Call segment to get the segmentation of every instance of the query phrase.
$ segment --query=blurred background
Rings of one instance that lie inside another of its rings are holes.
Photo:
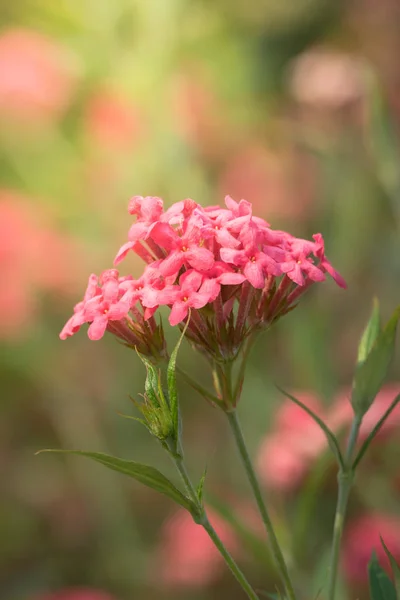
[[[397,131],[400,119],[400,6],[396,0],[298,0],[294,3],[267,0],[16,0],[1,5],[0,54],[0,483],[0,599],[8,600],[240,599],[244,596],[198,528],[167,499],[83,459],[34,454],[43,447],[98,450],[156,465],[175,480],[175,474],[161,450],[140,425],[119,417],[118,412],[133,414],[128,397],[143,391],[144,372],[136,356],[110,337],[91,343],[83,332],[62,344],[57,335],[85,289],[88,274],[108,269],[132,222],[126,207],[131,195],[161,195],[167,205],[188,196],[203,204],[222,203],[226,194],[253,202],[255,213],[303,238],[320,231],[325,235],[328,256],[349,283],[347,292],[339,289],[330,281],[311,290],[299,307],[259,341],[250,365],[239,413],[288,558],[305,598],[313,598],[325,582],[336,489],[336,470],[314,425],[279,396],[275,383],[295,392],[344,432],[350,419],[348,397],[358,340],[377,295],[386,320],[400,300],[400,155]],[[276,576],[262,545],[263,534],[224,417],[181,383],[187,458],[195,480],[208,463],[206,494],[215,525],[257,589],[273,592]],[[366,564],[381,534],[394,555],[400,558],[400,411],[396,411],[361,467],[350,505],[344,545],[340,600],[366,599]],[[395,359],[388,382],[366,420],[364,435],[400,389],[400,358]],[[187,346],[180,357],[191,376],[207,379],[206,367]],[[131,254],[120,269],[138,275],[142,267]],[[220,508],[228,500],[232,513]]]

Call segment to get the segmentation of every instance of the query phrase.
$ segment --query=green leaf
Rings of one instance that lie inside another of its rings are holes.
[[[389,407],[381,418],[377,423],[365,440],[362,445],[354,461],[352,466],[353,470],[355,469],[364,455],[370,444],[381,428],[394,409],[400,401],[400,393],[393,401]]]
[[[276,386],[281,393],[286,396],[296,404],[302,408],[317,423],[324,433],[327,439],[330,448],[342,469],[345,469],[345,463],[340,449],[339,444],[337,439],[333,433],[329,428],[312,410],[299,400],[287,392],[282,389],[278,386]]]
[[[167,496],[192,513],[195,509],[193,503],[185,496],[160,472],[152,466],[147,465],[128,460],[125,460],[102,453],[56,449],[46,449],[38,452],[37,454],[45,452],[59,453],[72,455],[83,456],[95,461],[113,470],[133,478],[143,484]]]
[[[392,582],[389,577],[379,564],[375,553],[374,553],[368,566],[370,591],[371,595],[371,600],[397,600],[396,590]]]
[[[203,497],[204,485],[207,472],[207,465],[204,469],[203,473],[196,490],[197,496],[201,505],[203,504]]]
[[[167,381],[169,401],[174,434],[175,434],[176,444],[175,450],[177,451],[180,444],[181,430],[181,423],[177,389],[176,370],[176,364],[178,352],[182,341],[187,329],[190,319],[190,313],[187,321],[179,339],[171,355],[167,369]]]
[[[396,592],[399,599],[400,597],[400,567],[395,559],[387,547],[382,537],[380,537],[381,543],[388,558],[391,566],[395,584]]]
[[[398,306],[383,330],[376,339],[368,355],[365,360],[357,365],[353,381],[351,402],[356,415],[362,418],[372,404],[385,379],[391,363],[394,353],[397,324],[400,316],[400,306]]]
[[[381,330],[380,315],[379,303],[377,299],[374,299],[372,313],[370,318],[364,331],[359,344],[358,353],[358,364],[363,363],[366,359],[370,352]]]

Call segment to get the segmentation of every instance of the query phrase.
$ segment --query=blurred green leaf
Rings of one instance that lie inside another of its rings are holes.
[[[364,455],[370,444],[385,422],[391,413],[400,401],[400,393],[393,401],[387,410],[381,418],[377,423],[368,436],[365,440],[358,453],[353,463],[352,468],[355,469]]]
[[[375,553],[374,553],[368,566],[371,600],[398,600],[397,597],[395,588],[392,582],[386,573],[379,564]]]
[[[389,560],[391,566],[395,584],[396,592],[399,599],[400,596],[400,567],[396,560],[387,547],[382,537],[380,537],[381,542],[385,552]]]
[[[358,364],[363,363],[366,359],[372,348],[381,330],[380,318],[380,314],[379,303],[377,299],[374,299],[372,312],[371,316],[363,333],[359,344],[358,353]]]
[[[377,337],[373,346],[364,362],[358,364],[356,368],[353,383],[351,401],[354,411],[357,416],[361,417],[367,412],[380,389],[385,379],[394,354],[397,325],[400,315],[400,306],[398,306],[381,333]]]
[[[193,503],[176,488],[163,474],[153,467],[132,461],[118,458],[103,453],[55,449],[46,449],[38,452],[37,454],[47,452],[83,456],[95,461],[113,470],[133,478],[143,484],[167,496],[192,513],[195,509]]]
[[[344,469],[345,465],[343,457],[340,449],[339,444],[337,439],[333,433],[329,428],[313,411],[302,402],[278,386],[276,387],[282,394],[286,396],[296,404],[302,408],[317,423],[324,433],[327,439],[329,446],[338,462],[341,468]]]

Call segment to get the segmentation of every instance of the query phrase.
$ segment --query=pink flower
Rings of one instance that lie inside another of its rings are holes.
[[[164,585],[174,587],[203,587],[216,581],[224,567],[223,559],[203,528],[195,523],[189,513],[180,508],[164,525],[158,555],[160,582]],[[231,530],[213,511],[207,510],[211,522],[224,543],[234,554],[237,550],[237,542]]]
[[[268,486],[276,490],[289,491],[295,488],[303,479],[315,459],[326,447],[325,436],[313,419],[302,409],[288,399],[279,408],[275,415],[272,433],[266,436],[259,449],[257,460],[258,471],[263,482]],[[293,394],[297,397],[314,411],[318,416],[323,417],[323,408],[315,397],[309,394]]]
[[[398,517],[375,513],[362,515],[349,523],[345,529],[343,543],[342,558],[343,568],[349,581],[353,583],[365,583],[368,578],[368,572],[367,567],[374,550],[377,554],[379,562],[386,571],[390,573],[390,565],[381,543],[380,537],[382,537],[386,545],[397,561],[400,561],[400,520]]]
[[[42,122],[58,118],[66,109],[71,99],[76,83],[76,76],[70,60],[56,42],[47,38],[41,34],[27,29],[10,29],[2,32],[0,39],[0,112],[11,117],[31,122],[38,120]]]
[[[160,356],[164,356],[165,343],[161,327],[156,325],[153,315],[156,309],[147,309],[140,302],[146,297],[146,292],[150,290],[150,286],[146,287],[145,278],[134,281],[131,276],[121,277],[116,269],[108,269],[99,278],[94,274],[90,275],[83,301],[79,302],[74,309],[74,314],[66,323],[60,334],[60,339],[64,340],[77,332],[84,323],[89,323],[88,336],[91,340],[98,340],[102,338],[106,330],[114,334],[126,344],[137,349],[146,356],[156,359]]]
[[[72,588],[67,588],[49,593],[36,597],[32,600],[116,600],[115,596],[112,596],[106,592],[92,588],[76,587]]]
[[[40,293],[46,293],[68,295],[75,293],[76,281],[81,273],[78,259],[79,251],[78,244],[66,235],[58,232],[54,222],[38,202],[34,205],[32,201],[13,191],[0,189],[0,276],[3,282],[7,282],[0,296],[0,338],[14,339],[25,335],[38,315]],[[29,262],[27,258],[27,248],[29,248]]]
[[[117,151],[122,150],[124,151],[137,144],[143,133],[143,128],[141,115],[139,115],[137,107],[133,105],[122,95],[110,89],[99,89],[90,99],[85,110],[85,124],[88,135],[95,144],[105,149]]]
[[[158,300],[159,304],[167,304],[171,306],[171,312],[169,317],[169,321],[172,326],[176,325],[186,318],[190,307],[197,309],[204,307],[210,301],[210,294],[206,292],[198,292],[203,279],[203,275],[192,269],[183,274],[179,280],[179,286],[169,286],[160,291],[158,295]]]
[[[214,266],[214,257],[213,253],[202,245],[204,239],[197,220],[194,218],[188,221],[186,231],[180,236],[176,233],[170,225],[163,223],[157,223],[152,231],[151,236],[154,241],[160,246],[169,251],[168,255],[160,266],[160,272],[165,276],[177,274],[182,266],[190,267],[201,271],[206,271]]]
[[[170,323],[177,326],[187,320],[189,308],[193,309],[187,333],[193,343],[217,359],[237,356],[244,341],[257,327],[267,327],[290,310],[300,297],[313,283],[325,279],[325,272],[329,272],[340,286],[344,282],[326,259],[322,237],[318,233],[313,241],[298,239],[283,231],[273,230],[265,220],[253,215],[252,205],[244,199],[237,202],[228,195],[225,199],[225,208],[214,206],[205,208],[190,199],[178,202],[164,211],[163,202],[158,196],[134,196],[129,205],[129,212],[137,217],[129,232],[129,241],[121,247],[114,262],[120,263],[132,250],[147,263],[140,286],[142,290],[139,299],[145,309],[144,319],[151,317],[159,306],[167,305],[171,308]],[[119,318],[123,321],[126,317],[126,302],[120,299],[121,287],[110,307],[100,293],[88,303],[84,315],[80,305],[62,336],[75,331],[77,322],[91,322],[89,336],[101,337],[111,320],[114,328]]]

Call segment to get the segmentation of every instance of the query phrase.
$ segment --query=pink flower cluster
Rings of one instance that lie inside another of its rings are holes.
[[[129,232],[129,241],[121,247],[114,261],[117,266],[131,250],[147,263],[141,278],[121,277],[115,269],[105,271],[100,278],[91,274],[84,300],[75,307],[75,313],[61,332],[62,339],[74,334],[84,322],[90,323],[89,334],[90,339],[100,339],[107,328],[124,339],[139,314],[141,324],[152,318],[158,307],[167,305],[171,309],[169,320],[171,325],[182,324],[187,318],[190,309],[194,309],[187,334],[198,346],[215,355],[234,356],[248,333],[263,324],[269,325],[292,308],[301,294],[315,282],[323,281],[328,272],[340,286],[345,288],[345,282],[325,257],[324,242],[321,234],[315,234],[312,241],[297,238],[285,232],[271,229],[267,221],[252,215],[252,205],[244,200],[237,202],[228,196],[225,200],[226,209],[218,206],[203,207],[190,199],[178,202],[164,211],[161,198],[135,196],[130,201],[129,212],[137,217]]]

